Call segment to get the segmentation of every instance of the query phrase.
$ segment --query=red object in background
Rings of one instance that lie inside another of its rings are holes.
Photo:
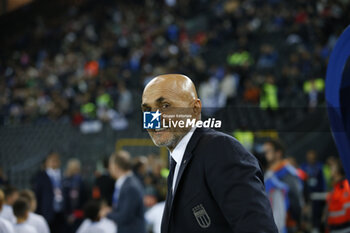
[[[75,210],[74,209],[73,214],[76,219],[82,219],[84,216],[84,214],[82,210]]]
[[[295,17],[295,22],[299,24],[301,24],[305,23],[308,18],[308,16],[306,12],[302,11],[303,12],[299,12]]]
[[[184,43],[183,42],[188,40],[188,35],[186,31],[185,30],[181,30],[179,37],[179,39],[180,43]]]
[[[300,179],[304,181],[306,181],[308,177],[307,173],[302,170],[303,169],[297,168],[297,173]]]
[[[204,32],[200,32],[196,34],[194,40],[194,42],[200,45],[204,45],[206,43],[207,39],[207,37],[205,33]]]
[[[329,226],[332,226],[337,227],[347,223],[350,223],[350,207],[349,209],[350,201],[350,187],[349,183],[347,179],[343,179],[334,185],[333,191],[329,193],[327,197],[328,211],[328,217],[327,221]]]
[[[97,199],[101,198],[101,193],[99,187],[95,186],[94,186],[92,190],[92,197],[93,199]]]
[[[74,126],[78,126],[82,123],[84,119],[82,115],[78,112],[79,113],[75,113],[72,118],[72,123]]]
[[[259,102],[260,94],[260,89],[256,87],[250,87],[252,88],[247,88],[244,92],[244,100],[248,102],[257,103]]]
[[[93,76],[94,77],[98,75],[99,67],[99,65],[97,61],[90,61],[86,63],[84,69],[85,67],[85,73],[90,76]]]

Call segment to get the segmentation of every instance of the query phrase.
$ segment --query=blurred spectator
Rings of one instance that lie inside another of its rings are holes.
[[[157,204],[158,200],[158,194],[154,186],[149,186],[145,188],[144,196],[143,200],[145,208],[148,209],[152,207],[156,204]]]
[[[107,207],[102,210],[102,217],[106,216],[117,224],[119,233],[144,233],[146,229],[144,216],[143,193],[143,188],[140,182],[131,171],[131,161],[130,154],[125,151],[120,151],[110,156],[109,166],[110,172],[113,178],[116,179],[114,192],[113,194],[112,209]]]
[[[257,85],[254,85],[254,83],[252,81],[248,80],[244,83],[244,90],[245,90],[243,95],[244,101],[248,102],[249,103],[256,104],[259,102],[260,94],[260,90]]]
[[[0,169],[0,187],[8,185],[8,181],[6,176],[1,168]]]
[[[92,200],[88,202],[87,202],[84,207],[84,215],[86,219],[84,220],[77,230],[76,233],[117,233],[117,228],[114,222],[106,218],[101,218],[100,216],[100,212],[104,205],[103,201],[97,200]]]
[[[65,214],[69,217],[67,218],[68,222],[68,232],[75,232],[77,228],[80,224],[82,220],[83,214],[82,208],[87,198],[85,185],[83,179],[81,175],[81,163],[77,158],[68,160],[64,178],[62,182],[63,195],[65,207],[64,206]]]
[[[226,97],[223,92],[220,92],[218,79],[214,77],[209,77],[206,81],[201,83],[199,87],[199,91],[198,92],[201,99],[202,105],[202,110],[205,115],[210,116],[212,115],[221,108],[225,106],[226,102]]]
[[[3,203],[1,214],[0,212],[0,217],[1,217],[7,220],[12,223],[16,223],[16,219],[13,212],[13,205],[18,198],[19,194],[17,189],[14,187],[10,186],[6,186],[4,190],[5,200],[4,205]]]
[[[35,213],[34,213],[36,209],[37,205],[34,192],[31,192],[33,191],[26,189],[28,190],[24,190],[20,191],[19,196],[21,199],[26,200],[29,205],[30,209],[28,218],[26,222],[29,225],[34,227],[38,233],[50,233],[49,227],[47,222],[42,216]]]
[[[24,199],[17,199],[13,206],[14,215],[16,216],[16,223],[14,226],[14,232],[17,233],[39,233],[33,226],[29,225],[27,221],[29,216],[30,208],[28,202]]]
[[[115,182],[115,181],[111,176],[108,170],[109,164],[109,157],[108,159],[107,157],[103,159],[103,167],[102,174],[97,177],[95,181],[94,193],[93,198],[97,199],[100,198],[105,201],[106,201],[107,205],[111,206],[112,204],[112,199],[114,190]]]
[[[13,225],[14,224],[0,216],[0,232],[7,233],[14,233]],[[2,190],[0,188],[0,211],[2,211],[3,206],[5,202],[5,196]]]
[[[327,189],[328,191],[332,189],[333,187],[331,175],[331,169],[334,164],[335,162],[336,164],[337,158],[334,156],[330,156],[328,157],[327,157],[326,161],[323,167],[323,172],[325,179],[325,181],[327,185]]]
[[[35,178],[34,189],[38,204],[37,209],[37,213],[43,216],[47,221],[50,227],[51,233],[61,233],[65,229],[64,202],[62,188],[62,178],[60,156],[56,153],[52,153],[48,155],[45,161],[45,166],[44,170],[38,173]]]
[[[128,116],[133,110],[132,94],[131,94],[130,90],[127,89],[125,83],[123,82],[119,82],[118,87],[118,98],[117,109],[119,113],[125,116]]]
[[[287,213],[289,206],[288,192],[289,190],[288,186],[284,183],[282,182],[275,176],[273,171],[268,169],[264,176],[264,179],[266,192],[270,201],[275,222],[279,233],[283,233],[287,232],[287,225],[286,227],[287,219]]]
[[[160,233],[161,231],[161,223],[164,209],[165,205],[165,196],[160,194],[157,195],[157,197],[155,192],[151,193],[151,191],[148,195],[153,197],[156,198],[157,202],[157,203],[153,205],[146,211],[145,216],[147,227],[147,229],[151,230],[152,233]],[[147,190],[146,193],[147,194]]]
[[[241,128],[243,129],[238,129],[233,132],[233,136],[249,151],[251,151],[253,150],[254,140],[255,137],[253,132],[249,130],[245,129],[245,127]]]
[[[144,182],[144,178],[146,177],[147,173],[147,164],[148,160],[147,157],[143,156],[138,156],[138,157],[134,159],[133,164],[133,169],[132,169],[135,176],[139,179],[143,186],[145,185]]]
[[[253,63],[253,59],[250,53],[247,51],[243,49],[241,49],[238,51],[233,53],[228,56],[227,61],[229,65],[234,66],[248,67],[252,65]]]
[[[342,166],[341,162],[339,159],[334,163],[332,165],[331,170],[333,186],[333,190],[328,194],[327,198],[328,214],[327,221],[330,233],[343,232],[350,232],[350,211],[349,207],[350,199],[350,186],[348,181],[345,177],[345,173]]]
[[[305,171],[301,169],[296,160],[294,157],[288,157],[286,160],[296,169],[299,177],[302,182],[303,190],[304,205],[302,207],[302,217],[300,227],[300,231],[310,231],[311,228],[312,230],[312,223],[311,219],[312,217],[312,213],[310,205],[309,205],[311,197],[308,185],[308,175]],[[313,230],[313,233],[317,232],[317,228],[314,228],[315,232]]]
[[[275,80],[273,76],[272,75],[268,75],[266,78],[266,83],[263,84],[262,91],[260,98],[260,106],[262,109],[266,109],[277,110],[279,105],[278,104],[278,88],[275,84]]]
[[[316,151],[312,150],[309,150],[306,155],[306,159],[307,159],[306,163],[302,164],[301,167],[307,174],[308,176],[307,184],[310,195],[317,192],[321,193],[326,191],[326,185],[322,169],[323,165],[318,161]],[[324,201],[315,200],[311,200],[312,218],[312,225],[315,230],[320,230],[321,224],[322,211],[324,208]]]
[[[237,73],[226,73],[220,84],[220,92],[222,92],[227,100],[228,103],[232,103],[234,98],[236,97],[239,84],[240,77],[239,76]]]
[[[320,79],[314,79],[307,81],[304,82],[304,87],[303,85],[304,92],[308,95],[309,99],[309,107],[311,110],[318,106],[320,99],[325,87],[325,83],[323,79],[319,78]]]
[[[286,227],[287,225],[288,232],[296,232],[300,226],[302,210],[302,206],[304,205],[303,195],[303,191],[302,182],[298,175],[297,171],[285,158],[285,149],[283,145],[280,141],[276,140],[270,140],[264,143],[264,151],[265,155],[268,165],[269,170],[273,173],[274,178],[283,183],[288,187],[288,197],[289,207],[288,209]]]
[[[272,68],[276,65],[278,57],[278,53],[275,50],[273,46],[268,44],[265,44],[261,46],[260,51],[260,56],[257,63],[257,67],[263,69]]]

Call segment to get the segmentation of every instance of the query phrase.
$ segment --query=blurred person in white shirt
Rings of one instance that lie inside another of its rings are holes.
[[[14,202],[18,199],[18,191],[15,187],[9,186],[8,186],[4,188],[5,201],[3,205],[3,207],[1,211],[0,216],[1,217],[11,222],[11,223],[15,223],[16,221],[16,219],[13,213],[12,204],[13,206]]]
[[[1,217],[0,218],[0,233],[14,233],[14,231],[12,223],[5,219]],[[0,191],[0,212],[2,209],[3,205],[5,201],[5,196],[3,191],[1,189]]]
[[[38,214],[34,213],[36,209],[37,205],[35,195],[33,191],[26,189],[28,190],[22,190],[19,194],[20,198],[25,200],[27,201],[30,208],[30,210],[28,218],[26,222],[28,224],[32,226],[36,229],[38,233],[50,233],[50,230],[47,222],[44,217]]]
[[[160,233],[161,231],[161,225],[165,204],[165,195],[162,193],[158,191],[152,186],[149,186],[145,188],[144,204],[148,208],[146,212],[145,211],[145,216],[147,229],[153,233]],[[166,187],[161,187],[161,189],[166,189]]]
[[[165,205],[165,201],[161,201],[163,202],[160,202],[151,207],[145,214],[145,218],[146,220],[147,226],[151,228],[153,233],[160,233],[161,231],[161,226],[162,218],[164,210]]]
[[[100,212],[102,208],[106,204],[101,201],[97,200],[91,200],[85,205],[84,210],[84,215],[86,218],[83,222],[78,229],[76,233],[117,233],[117,227],[115,223],[113,221],[106,218],[101,218],[100,216]]]
[[[13,206],[13,210],[14,214],[17,219],[16,223],[14,226],[14,232],[17,233],[42,233],[40,232],[39,232],[32,226],[27,223],[28,217],[29,217],[30,207],[26,199],[20,198],[15,202]]]

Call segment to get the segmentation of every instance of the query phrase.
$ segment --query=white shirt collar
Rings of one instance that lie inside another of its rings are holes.
[[[180,164],[184,155],[184,153],[186,149],[187,145],[189,142],[196,128],[197,127],[194,127],[184,136],[176,146],[172,152],[170,152],[171,157],[176,161],[176,164]]]
[[[127,178],[132,175],[132,172],[129,172],[123,175],[124,176],[119,177],[115,183],[115,187],[119,189],[120,191],[120,189],[124,183]]]
[[[49,176],[59,177],[61,176],[60,169],[56,169],[48,168],[47,167],[46,172]]]

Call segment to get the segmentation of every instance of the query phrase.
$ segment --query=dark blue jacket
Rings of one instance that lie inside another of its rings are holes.
[[[244,149],[240,143],[232,137],[214,130],[197,128],[191,138],[186,148],[176,182],[174,194],[174,198],[172,204],[167,196],[166,205],[162,221],[162,233],[195,233],[199,232],[224,233],[277,233],[277,229],[275,225],[269,201],[266,195],[263,180],[263,176],[256,158]]]
[[[146,231],[144,214],[143,193],[143,188],[139,180],[133,175],[126,178],[120,190],[117,207],[113,209],[111,213],[107,215],[108,218],[116,222],[118,229],[118,233],[145,233]]]
[[[34,190],[37,200],[37,208],[36,212],[41,215],[50,223],[53,219],[55,214],[53,206],[54,196],[53,186],[51,180],[47,174],[46,171],[40,171],[33,180]]]
[[[80,175],[74,175],[76,176],[67,177],[63,178],[62,183],[62,189],[63,195],[65,202],[65,207],[64,205],[65,213],[68,215],[72,214],[75,210],[82,210],[85,203],[87,199],[87,195],[83,179]]]

